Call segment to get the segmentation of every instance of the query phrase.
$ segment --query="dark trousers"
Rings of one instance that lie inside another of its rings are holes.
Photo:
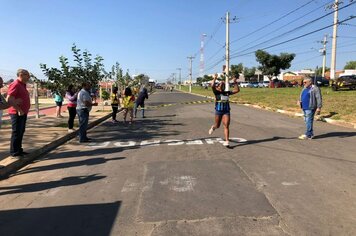
[[[84,141],[88,139],[87,134],[87,130],[89,118],[89,113],[88,109],[77,109],[77,113],[79,118],[79,142]]]
[[[17,114],[15,115],[11,114],[10,117],[11,117],[12,131],[10,149],[10,154],[20,153],[23,152],[22,146],[22,142],[25,131],[26,122],[27,118],[27,115],[20,116]]]
[[[116,120],[116,116],[118,111],[118,105],[111,105],[112,107],[113,112],[112,113],[112,119],[115,120]]]
[[[143,119],[145,112],[145,107],[144,103],[140,103],[140,104],[135,103],[134,108],[134,116],[135,118],[137,114],[137,110],[140,105],[141,109],[141,113]]]
[[[74,120],[76,116],[77,112],[76,111],[76,107],[67,107],[69,114],[68,125],[68,129],[73,129],[74,125]]]

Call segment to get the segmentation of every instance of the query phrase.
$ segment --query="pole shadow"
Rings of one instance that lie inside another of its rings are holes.
[[[11,235],[24,236],[28,235],[45,236],[49,235],[54,236],[66,235],[66,236],[89,235],[94,235],[109,236],[120,209],[121,201],[116,202],[95,204],[77,205],[62,206],[41,208],[19,209],[0,211],[0,235]]]

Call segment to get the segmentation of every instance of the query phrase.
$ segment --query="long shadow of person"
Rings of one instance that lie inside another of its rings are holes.
[[[314,135],[314,139],[330,138],[332,137],[347,138],[356,136],[356,132],[332,132],[323,134],[315,136]]]
[[[231,145],[227,148],[231,149],[235,149],[234,148],[248,145],[262,143],[274,141],[284,139],[296,139],[293,137],[294,138],[290,138],[282,137],[275,136],[271,138],[262,139],[258,140],[250,140],[243,142],[236,140],[230,140],[230,143],[235,143],[235,145]]]

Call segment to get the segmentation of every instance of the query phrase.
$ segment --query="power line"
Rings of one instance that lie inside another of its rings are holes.
[[[257,45],[252,46],[238,53],[242,53],[251,49],[267,43],[274,40],[287,35],[293,32],[301,29],[326,17],[334,13],[336,11],[334,10],[324,15],[306,23],[297,27],[293,29],[276,36],[267,40],[257,44]],[[351,3],[343,7],[339,8],[339,10],[341,10],[351,6],[352,5],[356,3],[356,2],[351,2]],[[245,46],[249,45],[253,42],[250,43],[246,45]],[[237,51],[236,49],[235,53]]]
[[[263,48],[260,50],[265,50],[271,48],[296,40],[307,36],[334,26],[336,24],[332,24],[324,27],[310,32],[293,38],[276,44]],[[356,16],[351,16],[346,19],[337,23],[337,24],[341,24],[342,23],[353,19],[356,18]],[[241,56],[247,55],[257,52],[255,51],[251,51],[253,52],[244,53],[246,54],[236,55],[236,54],[230,58],[235,58]]]
[[[287,17],[293,13],[303,8],[311,3],[315,1],[316,0],[312,0],[295,9],[289,12],[273,21],[257,29],[246,35],[232,41],[231,44],[232,44],[238,41],[248,37],[262,30],[271,25],[272,25],[277,22]]]

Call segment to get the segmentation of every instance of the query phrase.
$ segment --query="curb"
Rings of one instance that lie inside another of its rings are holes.
[[[29,164],[40,157],[56,148],[61,145],[76,137],[79,131],[79,130],[74,131],[74,132],[67,134],[60,138],[54,141],[49,143],[38,149],[34,151],[22,158],[15,158],[10,156],[6,158],[0,162],[3,166],[0,170],[0,179],[3,179],[8,177],[8,176],[16,171],[21,168]],[[94,127],[111,117],[111,113],[108,114],[88,124],[88,130]]]
[[[301,113],[297,113],[284,110],[280,109],[273,109],[269,107],[263,107],[258,105],[245,103],[243,104],[239,103],[235,101],[229,101],[232,103],[242,105],[249,107],[253,107],[254,108],[263,110],[272,111],[283,114],[297,117],[301,117],[305,116]],[[322,116],[318,116],[320,117],[315,117],[315,120],[327,123],[334,125],[345,127],[349,128],[356,129],[356,124],[354,123],[348,122],[341,120],[334,120],[330,118],[325,118]],[[191,94],[207,98],[214,99],[213,97],[209,96],[202,95],[193,93],[185,92],[187,91],[177,90],[184,93]]]

